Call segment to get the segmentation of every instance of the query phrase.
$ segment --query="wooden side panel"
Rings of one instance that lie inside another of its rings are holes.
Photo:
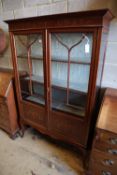
[[[7,101],[8,108],[9,112],[9,117],[10,115],[9,120],[10,120],[11,132],[14,133],[19,129],[18,124],[18,116],[17,112],[15,99],[14,94],[12,82],[11,82],[8,89],[9,91]]]
[[[11,72],[7,73],[9,72],[6,72],[0,71],[0,96],[2,97],[6,97],[7,95],[7,90],[11,80],[13,76]]]
[[[10,123],[9,118],[8,115],[9,117],[8,109],[7,105],[5,103],[1,103],[0,101],[0,127],[6,130],[7,129],[10,133]]]
[[[106,33],[102,32],[101,41],[100,53],[99,57],[98,70],[97,79],[97,83],[96,84],[97,88],[101,86],[101,83],[103,70],[105,58],[106,48],[107,42],[107,38],[108,34],[109,33],[105,32]]]
[[[13,75],[12,70],[6,69],[0,69],[0,88],[1,91],[0,96],[0,128],[4,129],[12,138],[15,138],[16,134],[19,130],[18,122],[17,118],[18,116],[16,106],[14,94],[14,91],[12,81]]]

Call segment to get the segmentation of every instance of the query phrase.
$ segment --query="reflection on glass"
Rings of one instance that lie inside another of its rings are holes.
[[[92,34],[90,33],[85,33],[87,34],[81,33],[52,33],[51,36],[51,62],[52,66],[51,75],[52,83],[51,81],[52,99],[52,109],[60,110],[66,112],[77,115],[84,116],[85,114],[86,104],[88,89],[89,76],[92,51]]]
[[[42,35],[40,34],[32,34],[28,35],[16,35],[15,38],[16,47],[18,62],[18,69],[19,73],[20,85],[22,97],[25,100],[30,101],[44,105],[45,104],[44,93],[44,84],[43,65],[43,54],[42,39]]]

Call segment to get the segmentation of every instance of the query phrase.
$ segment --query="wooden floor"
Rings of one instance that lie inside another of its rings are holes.
[[[6,133],[1,130],[0,131],[0,175],[83,175],[84,171],[82,167],[82,159],[78,153],[72,148],[56,143],[42,135],[30,128],[25,132],[25,134],[23,138],[18,137],[16,140],[11,140]]]

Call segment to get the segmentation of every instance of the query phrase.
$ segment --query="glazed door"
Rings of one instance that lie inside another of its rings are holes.
[[[51,67],[50,71],[51,83],[50,87],[51,95],[51,107],[52,111],[57,111],[77,116],[84,117],[86,112],[89,83],[90,72],[92,53],[93,37],[93,33],[87,32],[60,32],[56,31],[58,32],[51,32],[50,35],[50,51]]]
[[[43,106],[45,105],[45,94],[44,83],[45,85],[44,78],[44,63],[43,44],[43,33],[31,34],[30,33],[26,34],[22,33],[24,34],[15,34],[15,42],[17,61],[17,67],[19,83],[21,98],[22,100],[37,104],[39,104]]]

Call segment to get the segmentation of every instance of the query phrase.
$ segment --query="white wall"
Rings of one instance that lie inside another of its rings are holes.
[[[112,87],[117,88],[117,1],[115,0],[0,0],[0,27],[4,29],[7,33],[8,28],[6,24],[2,22],[2,20],[11,19],[16,19],[26,17],[39,16],[58,13],[65,13],[70,12],[87,10],[105,8],[110,8],[111,10],[114,14],[116,16],[111,23],[108,41],[107,48],[106,56],[106,60],[104,69],[104,73],[103,77],[102,86],[107,87]],[[8,47],[5,53],[1,55],[0,56],[0,67],[12,67],[12,63],[11,59],[10,48]]]

